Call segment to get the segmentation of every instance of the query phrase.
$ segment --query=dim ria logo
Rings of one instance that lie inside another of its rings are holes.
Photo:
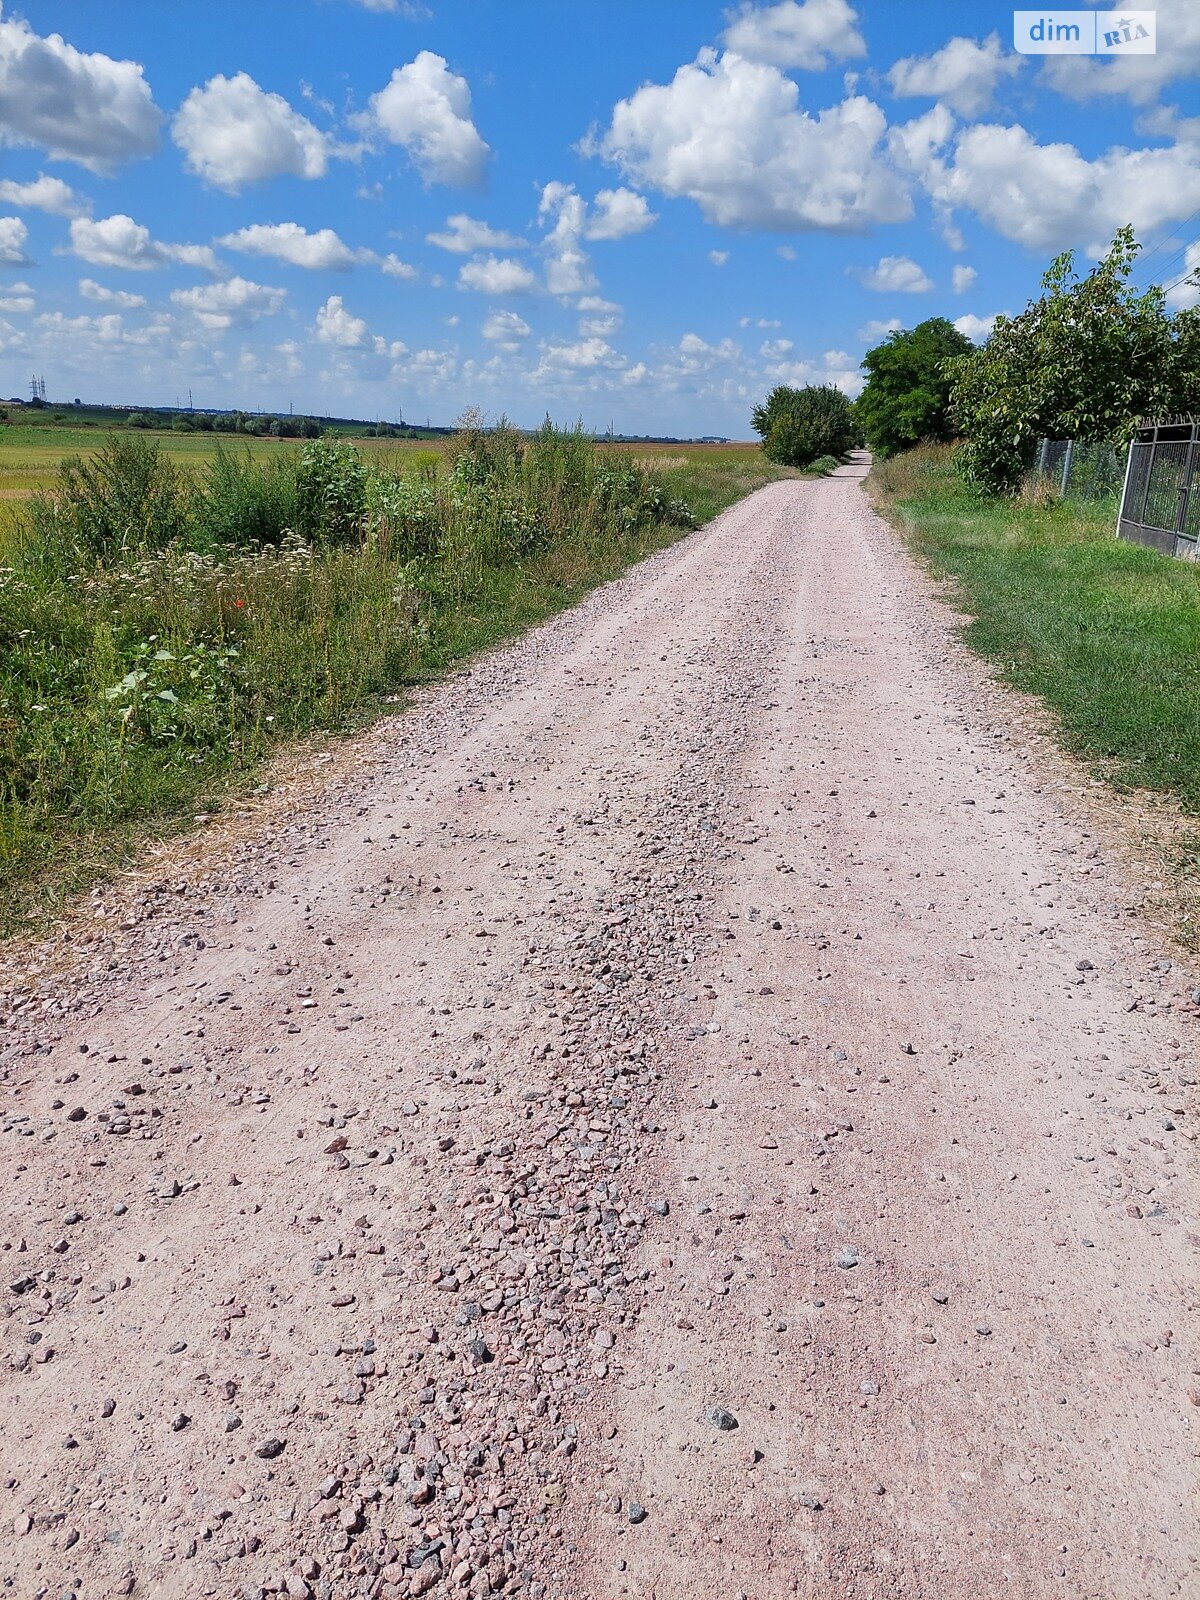
[[[1101,12],[1089,11],[1015,11],[1014,16],[1014,49],[1023,54],[1067,54],[1150,55],[1156,53],[1156,13],[1152,11]]]

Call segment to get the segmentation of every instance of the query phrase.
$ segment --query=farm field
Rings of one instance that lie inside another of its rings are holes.
[[[0,428],[0,498],[10,502],[25,499],[39,489],[51,487],[60,462],[73,455],[89,456],[102,446],[110,430],[78,427],[12,423]],[[265,460],[300,449],[305,441],[210,433],[176,433],[170,430],[138,430],[138,436],[153,439],[163,453],[187,469],[199,470],[213,460],[219,448],[248,452],[253,460]],[[412,453],[441,447],[443,441],[355,438],[354,445],[372,456],[382,452]]]
[[[98,426],[84,427],[44,423],[12,422],[0,426],[0,539],[16,524],[18,507],[39,490],[50,489],[62,460],[75,455],[88,457],[101,447],[111,430]],[[701,484],[744,478],[748,485],[760,470],[761,454],[756,444],[635,443],[609,446],[600,442],[599,450],[619,450],[631,455],[649,469],[660,471],[679,484],[696,480]],[[138,436],[153,439],[163,454],[187,470],[199,472],[214,460],[219,449],[247,453],[253,461],[264,462],[301,450],[305,441],[201,432],[186,434],[166,429],[138,431]],[[418,453],[433,451],[444,458],[449,442],[447,437],[400,439],[355,436],[350,440],[368,462],[399,466]]]

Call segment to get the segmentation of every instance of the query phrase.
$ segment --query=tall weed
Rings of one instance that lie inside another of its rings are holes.
[[[476,421],[461,431],[444,466],[433,452],[365,462],[351,446],[323,441],[261,464],[237,449],[222,448],[202,474],[180,473],[151,440],[135,435],[110,439],[91,459],[65,462],[51,491],[33,502],[0,576],[0,928],[15,925],[94,873],[143,831],[210,807],[223,786],[251,768],[282,738],[351,726],[369,713],[381,695],[544,616],[692,524],[691,491],[706,517],[773,474],[757,457],[649,473],[625,453],[596,445],[579,430],[484,428]]]

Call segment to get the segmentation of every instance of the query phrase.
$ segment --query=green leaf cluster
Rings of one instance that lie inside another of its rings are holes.
[[[810,385],[802,388],[777,386],[752,413],[752,425],[763,441],[763,451],[768,459],[785,466],[805,468],[822,456],[839,457],[859,442],[860,436],[850,401],[833,385]]]
[[[1131,227],[1119,229],[1105,257],[1082,278],[1075,270],[1073,251],[1056,256],[1042,279],[1043,294],[1014,319],[999,318],[986,344],[954,363],[951,419],[963,441],[957,459],[967,481],[990,492],[1012,491],[1032,464],[1038,440],[1043,437],[1122,442],[1129,438],[1139,418],[1180,414],[1200,410],[1200,310],[1169,313],[1160,287],[1136,291],[1129,281],[1139,249]]]
[[[952,380],[950,362],[973,351],[971,341],[943,317],[926,320],[912,329],[893,332],[885,341],[868,352],[861,364],[867,375],[866,385],[855,403],[855,412],[872,452],[885,458],[924,441],[946,441],[953,435],[949,409]]]

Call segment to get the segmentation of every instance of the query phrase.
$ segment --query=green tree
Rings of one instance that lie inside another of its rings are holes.
[[[839,457],[858,442],[859,434],[849,400],[841,391],[830,385],[811,385],[800,389],[778,385],[752,413],[752,425],[761,438],[764,454],[772,461],[799,468],[806,467],[821,456]]]
[[[992,492],[1013,490],[1032,463],[1038,439],[1045,437],[1125,441],[1140,417],[1170,415],[1200,407],[1200,320],[1194,310],[1170,316],[1160,287],[1136,292],[1128,282],[1139,248],[1131,227],[1119,229],[1105,257],[1082,278],[1075,272],[1073,251],[1056,256],[1042,279],[1043,294],[1014,319],[999,318],[986,344],[954,363],[951,417],[963,439],[957,459],[967,481]]]
[[[945,318],[935,317],[918,324],[914,329],[892,332],[884,342],[868,351],[861,364],[868,379],[853,408],[871,449],[884,458],[926,440],[946,440],[953,436],[949,407],[952,379],[948,367],[953,358],[970,354],[973,344]]]

